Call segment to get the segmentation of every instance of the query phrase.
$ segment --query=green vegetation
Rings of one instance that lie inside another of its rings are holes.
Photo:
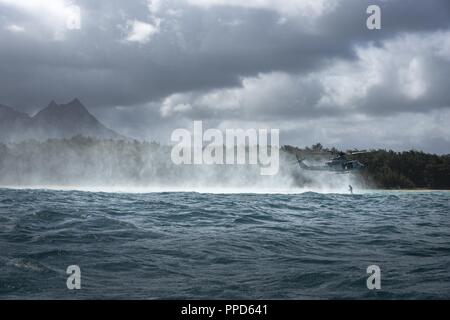
[[[450,189],[450,155],[444,155],[440,156],[433,154],[429,154],[419,151],[414,151],[398,152],[382,150],[373,150],[372,152],[353,156],[366,165],[366,169],[363,175],[367,178],[373,180],[378,187],[392,189],[403,189],[407,188],[412,189]]]
[[[360,173],[368,185],[374,185],[379,188],[390,189],[431,189],[450,190],[450,155],[441,155],[429,154],[419,151],[414,150],[402,152],[398,152],[382,150],[371,150],[366,153],[348,156],[349,159],[356,159],[367,167]],[[322,158],[330,157],[340,151],[334,148],[330,149],[325,148],[319,143],[312,146],[301,149],[290,146],[284,146],[284,150],[289,153],[310,154],[314,158],[319,153]]]

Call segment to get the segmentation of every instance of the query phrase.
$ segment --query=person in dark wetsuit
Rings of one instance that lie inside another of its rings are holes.
[[[353,193],[353,188],[350,184],[349,186],[349,190],[352,195]]]

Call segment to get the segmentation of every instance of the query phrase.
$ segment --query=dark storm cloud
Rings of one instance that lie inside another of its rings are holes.
[[[3,44],[0,56],[2,76],[0,94],[2,102],[25,107],[41,105],[53,98],[66,100],[76,95],[88,102],[91,107],[113,105],[133,105],[157,100],[173,93],[238,86],[241,78],[271,71],[283,71],[291,73],[309,72],[321,68],[327,59],[338,58],[353,59],[352,47],[354,43],[377,40],[384,37],[391,37],[397,32],[411,29],[418,30],[446,27],[450,19],[449,5],[447,1],[432,1],[434,5],[409,1],[382,2],[385,29],[378,33],[369,33],[365,27],[365,1],[344,1],[333,11],[314,20],[313,33],[305,31],[300,18],[291,17],[284,23],[277,23],[280,19],[280,14],[274,11],[233,7],[214,7],[207,9],[187,5],[181,1],[165,3],[158,17],[162,19],[160,31],[146,44],[127,43],[123,40],[126,35],[125,25],[129,18],[151,23],[153,18],[144,1],[78,1],[83,13],[81,30],[64,31],[64,40],[56,41],[49,39],[52,27],[39,22],[45,18],[21,13],[20,9],[1,5],[1,15],[3,23],[19,24],[25,19],[34,19],[26,25],[37,29],[34,33],[13,33],[2,27],[0,34]],[[172,15],[168,13],[170,8],[179,12]],[[233,20],[241,23],[233,26]]]

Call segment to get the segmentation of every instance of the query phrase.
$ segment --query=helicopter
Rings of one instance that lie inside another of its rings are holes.
[[[296,158],[298,163],[301,168],[305,170],[316,171],[326,171],[340,173],[349,173],[353,171],[358,171],[366,167],[362,163],[356,160],[349,160],[346,155],[351,155],[367,153],[367,151],[363,151],[356,151],[352,152],[352,151],[346,153],[344,152],[338,152],[336,156],[332,158],[323,165],[312,166],[308,165],[304,162],[306,158],[300,159],[296,153]]]

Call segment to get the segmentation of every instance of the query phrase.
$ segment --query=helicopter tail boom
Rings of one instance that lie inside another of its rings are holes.
[[[304,163],[304,159],[300,159],[296,154],[297,161],[300,167],[300,168],[311,171],[328,171],[328,169],[327,167],[317,166],[309,166]]]

